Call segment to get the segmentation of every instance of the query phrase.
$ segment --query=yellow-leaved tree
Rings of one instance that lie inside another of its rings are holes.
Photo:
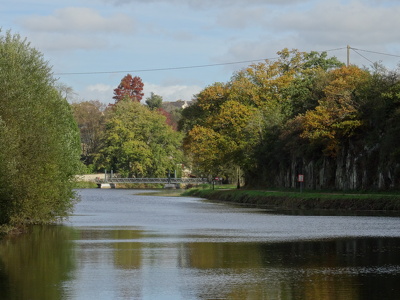
[[[319,105],[313,110],[309,110],[304,114],[297,117],[303,125],[303,130],[300,136],[308,139],[312,142],[321,143],[324,147],[324,152],[326,155],[335,156],[343,140],[352,136],[362,123],[359,113],[356,94],[357,88],[364,84],[368,79],[370,75],[367,71],[362,70],[354,65],[349,67],[343,67],[339,69],[333,70],[328,74],[329,82],[324,91],[325,97],[319,100]]]

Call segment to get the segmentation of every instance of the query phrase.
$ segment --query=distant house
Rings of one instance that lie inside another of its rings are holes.
[[[175,110],[183,109],[191,105],[192,101],[178,100],[174,102],[163,102],[162,105],[163,109],[167,111],[167,112],[171,112]]]

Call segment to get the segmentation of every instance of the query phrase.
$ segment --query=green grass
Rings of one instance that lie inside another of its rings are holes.
[[[305,199],[313,199],[317,198],[326,199],[376,199],[387,198],[400,199],[400,192],[369,192],[351,191],[347,192],[329,191],[323,191],[319,192],[315,191],[306,191],[300,192],[300,191],[265,190],[237,189],[232,184],[231,186],[219,187],[214,189],[210,188],[195,189],[191,189],[183,193],[185,195],[189,195],[194,193],[198,193],[211,194],[215,191],[222,191],[227,190],[231,191],[231,195],[239,195],[260,196],[283,197]]]
[[[88,188],[96,188],[98,187],[96,183],[95,182],[83,181],[77,181],[76,183],[75,181],[75,186],[73,187],[77,189]]]
[[[252,195],[266,195],[273,196],[288,197],[308,199],[313,199],[317,198],[326,199],[339,199],[337,198],[346,199],[379,199],[383,197],[386,198],[400,198],[400,195],[391,193],[390,194],[380,193],[371,193],[349,192],[321,192],[309,191],[301,192],[295,191],[297,192],[281,191],[266,191],[250,190],[243,192]]]
[[[399,193],[383,193],[379,192],[361,193],[322,192],[308,191],[301,192],[297,191],[279,191],[232,189],[192,189],[182,193],[186,196],[195,196],[208,199],[228,202],[259,206],[265,206],[288,209],[325,209],[348,210],[400,210],[400,197]]]

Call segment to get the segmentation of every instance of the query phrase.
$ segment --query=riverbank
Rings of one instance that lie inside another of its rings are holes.
[[[277,209],[304,210],[334,210],[357,211],[400,211],[400,196],[396,194],[346,194],[342,193],[292,192],[271,191],[249,190],[238,190],[234,189],[228,190],[218,189],[220,190],[202,189],[192,189],[181,193],[185,196],[194,196],[212,200],[248,205],[259,207],[267,207]]]
[[[172,190],[160,189],[156,188],[153,193],[146,191],[145,195],[166,196],[176,197],[181,196],[193,196],[218,201],[258,207],[266,207],[275,209],[294,210],[332,210],[355,211],[387,211],[400,212],[400,196],[399,192],[393,193],[351,193],[306,191],[302,192],[254,190],[243,189],[239,190],[234,188],[228,189],[219,188],[214,190],[207,188],[197,188],[186,190],[176,189]],[[86,183],[82,182],[77,188],[89,188],[98,187],[93,183]],[[132,188],[146,188],[142,186],[140,187],[129,187]],[[151,189],[155,187],[147,187]]]

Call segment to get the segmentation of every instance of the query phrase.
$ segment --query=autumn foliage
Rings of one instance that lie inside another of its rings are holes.
[[[354,93],[358,89],[368,80],[369,75],[367,71],[364,71],[354,66],[349,67],[345,67],[332,71],[329,75],[329,83],[323,90],[325,97],[319,100],[318,105],[314,110],[309,110],[304,114],[297,117],[302,120],[303,126],[303,131],[300,136],[308,139],[311,141],[321,141],[324,145],[324,153],[335,156],[340,147],[342,140],[353,136],[358,128],[363,125]]]
[[[239,167],[248,185],[297,187],[296,174],[304,174],[308,188],[364,189],[377,188],[400,188],[400,182],[400,87],[399,75],[375,64],[372,69],[362,69],[356,66],[346,66],[334,57],[329,58],[326,53],[311,52],[307,53],[285,49],[278,52],[279,58],[252,65],[235,73],[228,83],[216,83],[207,87],[196,96],[196,103],[183,111],[179,128],[185,132],[184,149],[195,167],[207,174],[229,177]]]
[[[117,103],[121,100],[125,98],[128,98],[136,102],[140,102],[144,95],[143,90],[144,85],[140,77],[135,76],[133,78],[131,74],[127,74],[121,81],[121,82],[118,87],[114,90],[114,95],[113,99],[115,99],[115,103]]]

